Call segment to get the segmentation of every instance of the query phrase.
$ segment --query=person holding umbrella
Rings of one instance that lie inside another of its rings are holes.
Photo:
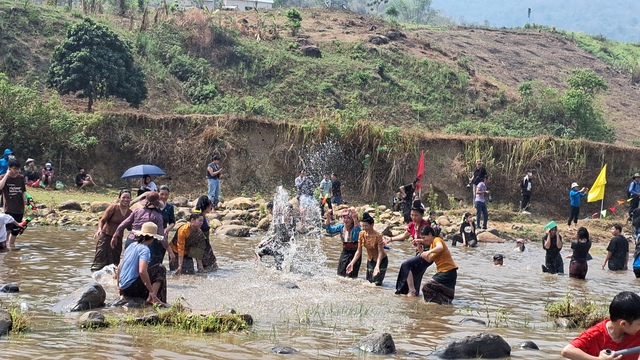
[[[142,179],[142,184],[138,191],[138,196],[146,192],[151,191],[157,192],[158,188],[156,184],[152,181],[151,176],[147,175],[144,175]]]
[[[148,191],[158,192],[158,188],[156,184],[152,181],[151,177],[154,176],[167,175],[163,170],[156,166],[147,164],[143,164],[129,168],[125,172],[121,177],[122,179],[133,178],[142,178],[142,184],[138,191],[138,196],[139,196]]]

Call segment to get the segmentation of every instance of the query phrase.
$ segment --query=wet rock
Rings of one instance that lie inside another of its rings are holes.
[[[148,314],[141,316],[136,317],[132,319],[128,319],[127,322],[128,325],[155,325],[160,323],[160,319],[158,314],[156,313],[151,313],[153,314]]]
[[[90,211],[94,213],[102,212],[106,210],[107,208],[111,203],[108,202],[94,201],[90,203]]]
[[[176,207],[175,210],[175,214],[176,218],[187,218],[191,213],[191,208],[185,207]]]
[[[304,56],[306,56],[316,58],[321,58],[322,54],[320,50],[317,46],[313,45],[307,45],[309,46],[304,46],[300,47],[300,49]]]
[[[392,354],[396,352],[395,344],[390,333],[373,333],[368,335],[361,339],[358,346],[361,350],[377,354]]]
[[[235,237],[245,237],[249,236],[249,232],[250,228],[246,226],[236,225],[223,225],[216,229],[216,235],[223,235]]]
[[[11,283],[1,286],[3,287],[1,289],[0,287],[0,292],[5,293],[15,293],[19,292],[19,288],[17,284]]]
[[[505,241],[506,240],[502,239],[495,235],[490,232],[485,231],[483,232],[479,232],[477,235],[478,242],[493,243],[504,243]]]
[[[10,312],[4,309],[0,309],[0,336],[2,336],[7,335],[12,326],[12,320]]]
[[[101,313],[97,311],[89,311],[82,314],[77,321],[77,325],[82,328],[97,328],[106,326],[105,320],[105,316]]]
[[[138,308],[142,308],[146,307],[146,299],[140,298],[130,297],[124,296],[115,300],[111,303],[108,305],[111,307],[119,307]]]
[[[80,311],[103,307],[106,297],[105,289],[99,283],[92,283],[76,290],[58,303],[52,307],[52,311],[57,312],[61,312]]]
[[[176,196],[175,198],[174,196],[172,203],[173,203],[175,207],[187,207],[188,205],[188,200],[186,197],[182,196]]]
[[[539,348],[535,342],[531,341],[525,341],[521,343],[518,346],[523,349],[535,350],[539,350]]]
[[[282,346],[271,347],[270,351],[275,354],[293,354],[298,352],[299,351],[295,349],[290,347]]]
[[[560,327],[569,329],[576,328],[577,326],[576,322],[569,318],[564,317],[560,317],[555,319],[555,324]]]
[[[472,318],[464,318],[459,322],[462,324],[473,324],[487,326],[486,321],[480,319]]]
[[[375,223],[374,225],[374,229],[378,232],[382,234],[384,236],[392,236],[391,227],[391,225],[387,224],[379,223]]]
[[[259,221],[257,227],[258,229],[263,230],[268,230],[271,223],[271,220],[268,218],[270,217],[265,217]]]
[[[486,230],[488,232],[498,237],[502,236],[501,235],[499,231],[500,230],[498,230],[494,228],[490,228]]]
[[[510,356],[511,348],[507,342],[500,336],[492,333],[483,332],[468,336],[460,340],[454,341],[441,348],[436,349],[433,355],[446,359],[470,359],[481,358],[486,359],[505,358]]]
[[[280,283],[276,283],[279,285],[289,289],[299,289],[299,286],[297,284],[290,282],[278,282]]]
[[[78,201],[74,200],[67,200],[63,202],[61,202],[58,206],[58,210],[66,210],[81,211],[83,210],[81,205]]]
[[[227,208],[236,209],[246,210],[252,207],[253,207],[253,201],[249,198],[243,197],[239,197],[229,201],[225,204]]]
[[[390,39],[385,36],[381,35],[374,35],[369,38],[369,42],[374,43],[372,44],[379,45],[388,44]]]

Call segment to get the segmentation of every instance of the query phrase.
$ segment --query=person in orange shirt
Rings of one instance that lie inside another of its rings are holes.
[[[200,273],[205,272],[202,261],[206,244],[206,238],[201,229],[204,219],[201,213],[192,213],[189,218],[189,222],[181,226],[176,232],[170,244],[172,251],[178,255],[174,257],[175,262],[170,262],[170,270],[175,270],[176,275],[193,273],[193,268],[187,269],[182,268],[184,257],[188,256],[196,259],[198,271]]]
[[[413,241],[414,246],[422,245],[423,249],[420,255],[423,259],[429,262],[435,262],[436,266],[436,273],[431,279],[426,281],[422,288],[424,298],[426,302],[434,302],[440,304],[450,304],[454,298],[458,267],[453,260],[450,252],[443,239],[439,237],[439,231],[431,227],[423,227],[420,233],[421,237]],[[428,250],[423,248],[428,246]]]

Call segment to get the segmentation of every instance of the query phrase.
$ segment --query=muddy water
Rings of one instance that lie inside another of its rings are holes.
[[[169,277],[168,297],[171,303],[179,298],[193,308],[204,310],[235,309],[239,312],[252,314],[256,324],[248,331],[235,334],[193,334],[180,331],[142,328],[118,328],[95,331],[80,331],[74,324],[78,314],[54,314],[48,309],[71,291],[92,281],[89,269],[95,248],[90,231],[53,228],[30,228],[19,240],[19,250],[0,254],[0,283],[15,282],[20,286],[20,294],[0,294],[1,302],[25,302],[32,317],[32,331],[24,335],[0,339],[2,358],[21,359],[90,359],[97,358],[120,359],[220,359],[279,359],[283,356],[271,354],[268,350],[274,346],[291,346],[301,352],[288,358],[349,359],[378,357],[357,352],[353,347],[362,336],[374,330],[391,332],[399,353],[391,358],[406,358],[409,352],[427,357],[436,346],[478,331],[491,331],[501,334],[514,348],[512,359],[538,359],[559,358],[559,350],[579,332],[554,328],[547,320],[543,308],[545,301],[562,299],[567,293],[607,302],[619,291],[635,289],[637,283],[631,271],[621,275],[599,269],[604,250],[595,248],[586,281],[571,280],[566,276],[542,275],[540,267],[544,254],[537,244],[531,244],[529,253],[513,253],[514,244],[483,244],[477,249],[452,249],[452,254],[460,269],[454,306],[442,306],[426,303],[420,299],[395,296],[393,289],[399,264],[413,254],[408,243],[396,243],[389,253],[389,270],[383,287],[377,288],[364,282],[364,268],[360,272],[360,281],[346,280],[335,276],[336,260],[340,252],[337,238],[320,238],[316,258],[328,260],[310,266],[306,274],[278,272],[269,265],[255,265],[251,250],[260,239],[214,238],[213,243],[222,270],[203,276]],[[525,340],[532,340],[538,344],[540,351],[521,350],[514,346]],[[495,251],[505,254],[505,267],[495,268],[490,260]],[[459,323],[466,316],[489,321],[489,326]],[[115,296],[114,284],[106,284],[108,301]],[[287,283],[295,283],[300,289],[287,289]],[[435,269],[430,267],[425,276],[431,276]]]

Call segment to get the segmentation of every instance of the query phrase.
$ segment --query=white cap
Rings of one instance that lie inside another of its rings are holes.
[[[32,158],[28,158],[26,161],[26,163],[34,162],[35,160]]]
[[[578,183],[577,182],[573,182],[571,185],[571,188],[579,187]]]
[[[52,167],[52,164],[51,163],[47,163],[46,162],[45,167]]]

